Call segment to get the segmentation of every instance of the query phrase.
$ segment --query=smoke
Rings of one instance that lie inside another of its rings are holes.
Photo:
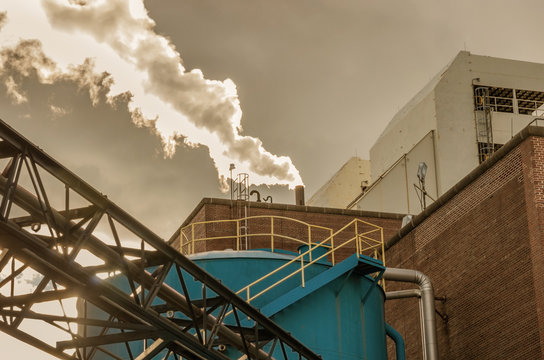
[[[189,146],[206,145],[217,170],[220,184],[224,189],[228,175],[229,163],[235,163],[237,171],[249,173],[253,184],[285,184],[291,187],[302,183],[299,173],[289,157],[273,155],[265,149],[260,139],[244,135],[241,123],[242,113],[235,84],[229,79],[221,81],[206,79],[200,69],[186,70],[180,54],[168,39],[154,32],[155,23],[148,15],[142,0],[96,0],[82,1],[42,0],[41,4],[50,26],[54,29],[53,36],[69,35],[79,38],[83,45],[75,51],[84,51],[84,43],[92,43],[101,46],[104,51],[92,54],[95,60],[86,59],[82,65],[76,66],[72,65],[62,70],[42,53],[35,43],[18,51],[26,51],[23,62],[5,61],[8,66],[16,66],[19,73],[24,74],[36,68],[42,81],[51,81],[62,74],[88,89],[93,102],[97,101],[99,92],[107,88],[107,98],[130,91],[131,99],[129,106],[135,124],[142,126],[154,126],[161,138],[166,156],[173,156],[177,145],[182,142]],[[18,85],[17,79],[5,79],[5,87],[13,102],[22,103],[27,101],[24,92]],[[96,72],[95,62],[108,67],[106,72]],[[101,59],[102,54],[110,59],[116,56],[115,63]],[[6,19],[0,14],[0,26]],[[59,39],[51,38],[46,41],[59,41]],[[10,54],[6,53],[3,59],[10,58]]]
[[[7,18],[7,12],[5,11],[1,12],[0,13],[0,29],[5,25]]]
[[[25,78],[33,77],[41,83],[50,84],[62,81],[68,81],[77,84],[80,90],[87,90],[94,106],[108,93],[113,82],[111,75],[106,72],[97,73],[92,59],[86,59],[81,65],[71,65],[64,69],[60,68],[53,60],[46,56],[43,51],[41,42],[37,40],[23,40],[12,47],[5,47],[0,50],[0,77],[8,95],[14,104],[21,104],[29,101],[21,85]],[[65,114],[65,110],[51,103],[50,108],[52,113],[58,116]],[[114,97],[110,97],[108,101],[113,104]]]

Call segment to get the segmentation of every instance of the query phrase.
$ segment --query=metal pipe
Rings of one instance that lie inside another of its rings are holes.
[[[304,190],[304,186],[302,185],[297,185],[295,188],[295,204],[298,205],[305,205],[305,199]]]
[[[402,290],[386,292],[386,300],[401,299],[406,298],[410,298],[414,297],[421,298],[421,290],[417,289],[408,289],[406,290]]]
[[[392,326],[385,322],[385,326],[386,334],[394,341],[395,345],[396,355],[396,360],[405,360],[405,345],[404,340],[399,332],[392,327]]]
[[[383,277],[384,279],[402,282],[414,283],[418,285],[421,292],[423,332],[424,336],[423,338],[425,354],[425,358],[428,360],[438,360],[438,347],[436,325],[434,299],[434,290],[430,278],[424,274],[416,270],[395,268],[386,268]]]

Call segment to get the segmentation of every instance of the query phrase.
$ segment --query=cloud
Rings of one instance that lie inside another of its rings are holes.
[[[94,62],[90,59],[86,59],[83,64],[70,66],[66,69],[60,69],[55,62],[44,54],[41,42],[37,40],[23,40],[12,47],[5,47],[0,50],[0,76],[8,94],[15,104],[21,104],[30,101],[22,89],[24,80],[28,78],[35,78],[41,83],[46,84],[50,84],[62,81],[69,81],[77,84],[80,90],[87,90],[94,105],[97,104],[101,96],[109,93],[113,80],[107,72],[97,73],[94,68]],[[60,108],[51,105],[51,109],[56,108],[54,111],[57,115],[61,113]]]
[[[141,89],[127,88],[132,94],[130,109],[137,124],[153,124],[162,138],[166,154],[172,156],[180,139],[192,146],[201,144],[208,147],[220,179],[227,179],[229,163],[235,163],[238,171],[251,173],[252,184],[287,184],[292,187],[302,183],[299,173],[289,157],[275,155],[267,151],[258,138],[242,135],[241,117],[242,113],[235,84],[229,79],[223,81],[207,80],[199,69],[185,70],[181,56],[168,39],[153,32],[155,24],[148,16],[142,1],[111,0],[107,1],[76,1],[42,0],[42,5],[53,28],[69,33],[75,33],[83,37],[90,35],[96,42],[109,46],[126,65],[123,69],[112,70],[112,75],[118,82],[117,86],[121,88],[127,72],[131,72],[139,81]]]

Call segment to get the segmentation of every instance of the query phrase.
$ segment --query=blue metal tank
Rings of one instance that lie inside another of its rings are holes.
[[[301,262],[291,262],[298,254],[285,251],[281,253],[264,250],[234,251],[227,250],[194,254],[188,257],[235,292],[241,289],[282,266],[286,267],[251,287],[249,295],[251,297],[298,270],[299,272],[250,301],[253,305],[304,344],[326,360],[360,360],[367,359],[378,360],[387,359],[386,342],[386,327],[384,317],[384,291],[378,283],[384,270],[380,261],[364,256],[355,254],[334,266],[323,260],[315,262],[301,271]],[[188,276],[184,276],[192,300],[203,298],[202,288]],[[221,348],[225,355],[232,359],[244,358],[238,350],[227,345]],[[170,286],[181,291],[177,274],[171,271],[165,280]],[[119,345],[110,345],[107,350],[119,354],[126,351]],[[134,354],[143,351],[143,342],[131,344]],[[280,350],[276,349],[273,355],[277,358],[282,358]],[[247,300],[247,290],[238,295]],[[172,317],[183,316],[177,313],[163,314]],[[314,256],[318,255],[320,249],[316,249]],[[206,294],[208,298],[213,298],[213,294]],[[101,359],[98,353],[95,359]],[[231,318],[226,323],[235,321]]]
[[[385,297],[382,287],[377,283],[384,268],[376,259],[353,255],[342,262],[333,266],[324,260],[311,265],[304,271],[305,287],[301,286],[303,276],[299,273],[250,302],[256,307],[312,350],[328,360],[338,360],[387,359],[384,313],[384,303]],[[234,291],[240,289],[290,261],[295,254],[280,254],[267,251],[216,251],[192,255],[191,259]],[[256,293],[296,270],[300,268],[300,263],[296,262],[258,284],[251,294]],[[231,349],[226,349],[231,358],[238,358],[241,354]],[[370,277],[371,273],[378,273],[378,277]],[[240,297],[246,298],[246,294],[241,292]],[[199,289],[193,289],[196,295]]]

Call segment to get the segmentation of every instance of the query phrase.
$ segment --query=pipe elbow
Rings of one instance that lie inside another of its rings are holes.
[[[434,293],[434,291],[432,283],[429,277],[423,273],[419,271],[415,270],[412,270],[415,272],[415,276],[417,281],[417,283],[422,291],[430,291]]]

